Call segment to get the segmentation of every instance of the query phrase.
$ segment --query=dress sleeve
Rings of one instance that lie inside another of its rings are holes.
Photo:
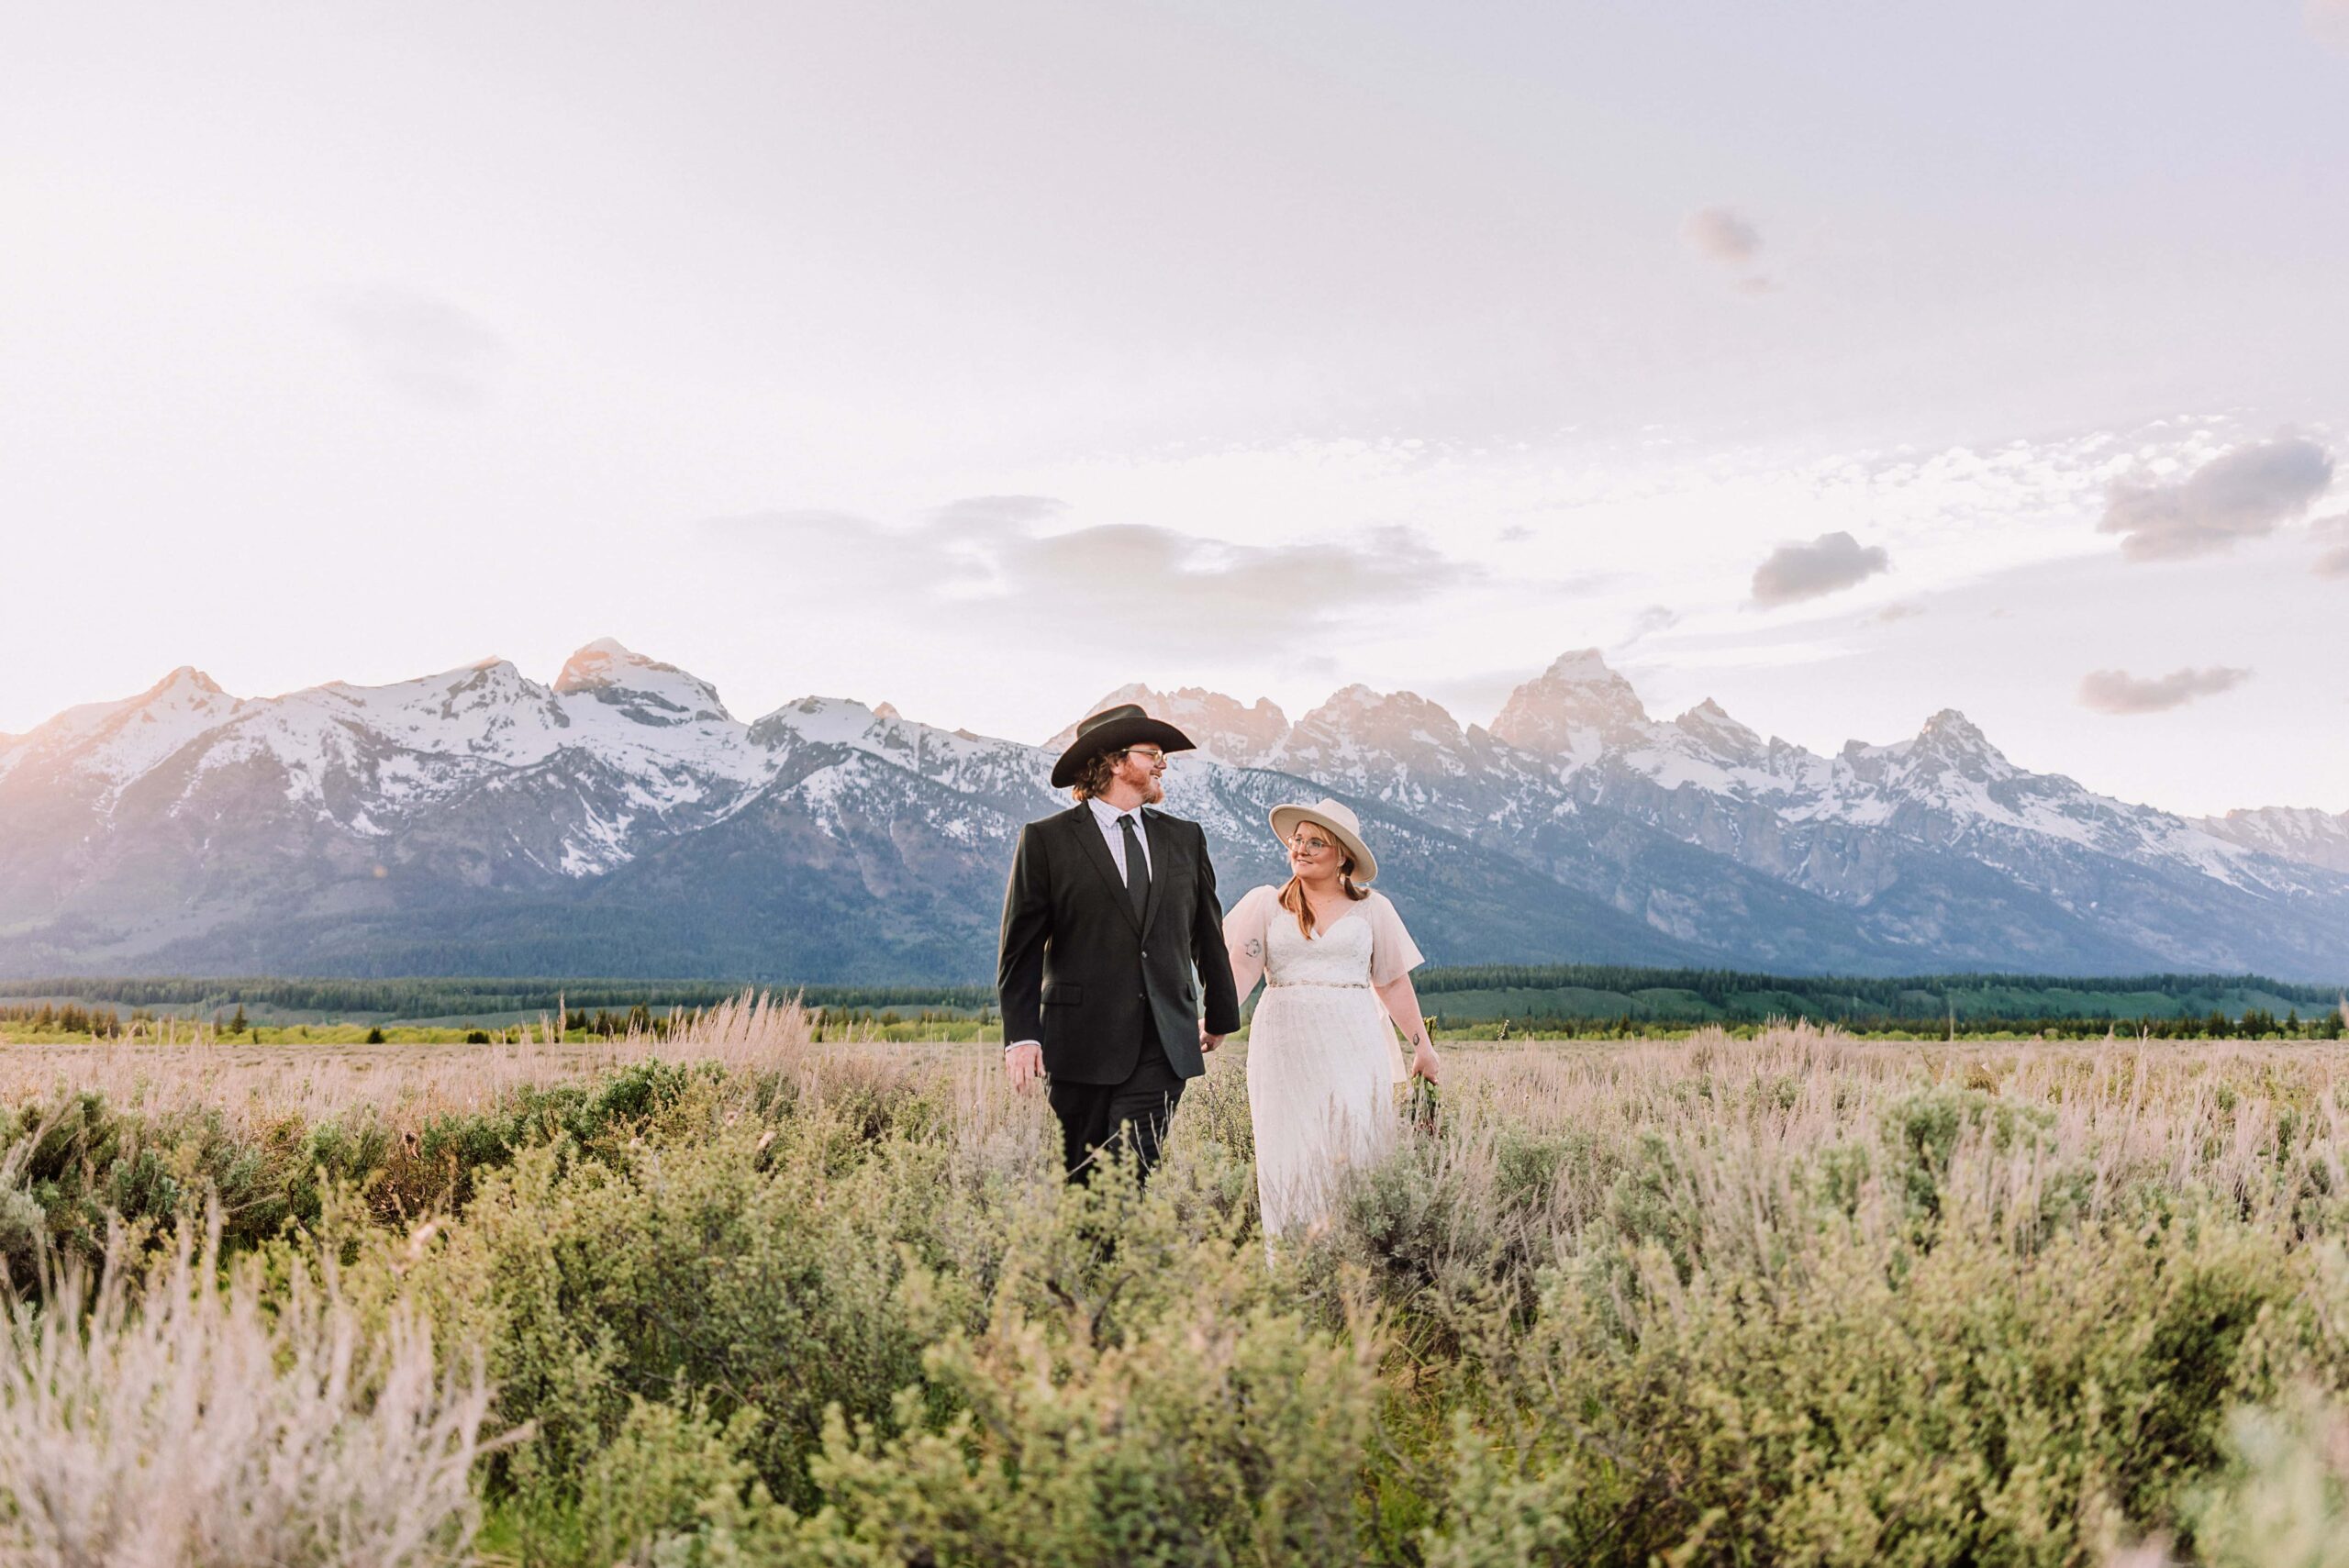
[[[1264,973],[1268,911],[1275,906],[1276,895],[1271,886],[1260,885],[1248,892],[1224,919],[1224,934],[1238,1001],[1244,1003]]]
[[[1367,911],[1373,932],[1370,979],[1375,987],[1389,984],[1425,961],[1392,904],[1383,894],[1372,893]]]

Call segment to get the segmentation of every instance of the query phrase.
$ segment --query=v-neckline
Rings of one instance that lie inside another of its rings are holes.
[[[1359,912],[1351,911],[1333,921],[1318,935],[1312,934],[1304,934],[1304,940],[1309,943],[1318,943],[1346,921],[1364,918]]]

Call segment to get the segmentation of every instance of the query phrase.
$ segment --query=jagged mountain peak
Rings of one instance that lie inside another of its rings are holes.
[[[1964,714],[1953,708],[1935,713],[1912,739],[1886,745],[1847,741],[1836,764],[1852,785],[1876,793],[1882,801],[1906,801],[1953,813],[1959,818],[1998,820],[2040,831],[2052,828],[2068,836],[2074,829],[2048,814],[2062,809],[2046,804],[2059,795],[2076,806],[2094,799],[2070,779],[2030,774],[2013,765]],[[2022,812],[2004,788],[2020,781],[2042,801],[2042,807]]]
[[[1457,740],[1462,733],[1455,718],[1439,704],[1408,689],[1385,694],[1358,682],[1341,688],[1298,721],[1296,729],[1300,732],[1311,727],[1350,726],[1366,722],[1380,728],[1430,727],[1447,739]]]
[[[86,776],[119,782],[135,777],[173,751],[229,721],[246,705],[192,665],[179,666],[138,696],[69,708],[6,746],[8,770],[40,756],[61,761]]]
[[[2221,840],[2253,851],[2349,874],[2349,811],[2333,814],[2316,807],[2271,807],[2231,809],[2223,817],[2197,818],[2193,826]]]
[[[1953,762],[1979,764],[1998,771],[2012,773],[2012,764],[1979,728],[1956,708],[1945,708],[1934,714],[1924,724],[1910,749],[1916,753],[1934,755]]]
[[[1284,712],[1267,698],[1260,697],[1251,706],[1227,695],[1194,685],[1161,692],[1142,683],[1129,683],[1102,696],[1085,710],[1086,717],[1128,702],[1141,706],[1145,712],[1183,730],[1208,757],[1245,766],[1261,764],[1287,734],[1291,727]],[[1074,740],[1077,725],[1071,723],[1044,743],[1046,751],[1060,751]]]
[[[552,688],[560,696],[585,696],[613,706],[639,722],[665,725],[711,719],[732,722],[714,685],[674,665],[632,652],[617,639],[607,637],[590,642],[570,656]]]
[[[1357,683],[1337,692],[1297,721],[1269,761],[1271,765],[1291,773],[1343,783],[1354,789],[1376,792],[1376,778],[1425,773],[1459,775],[1466,770],[1467,738],[1455,718],[1440,705],[1412,691],[1381,693]]]
[[[1586,759],[1609,746],[1635,743],[1651,721],[1631,684],[1608,665],[1598,649],[1585,649],[1564,653],[1540,676],[1515,688],[1490,728],[1493,734],[1510,746],[1544,755]]]
[[[206,696],[224,696],[228,694],[207,674],[191,665],[182,665],[173,670],[139,699],[145,701],[173,694],[184,693]]]
[[[774,747],[788,735],[826,744],[852,744],[863,739],[876,723],[896,720],[896,710],[885,702],[879,710],[855,699],[810,695],[784,705],[751,724],[750,739],[756,746]]]
[[[1709,696],[1672,720],[1674,727],[1716,754],[1741,762],[1756,756],[1767,750],[1761,735],[1731,716]]]
[[[1600,683],[1621,679],[1606,662],[1602,651],[1595,646],[1562,652],[1545,671],[1542,678],[1578,683]]]
[[[241,701],[185,668],[139,697],[73,710],[0,751],[0,962],[62,971],[85,952],[183,973],[196,964],[396,964],[416,941],[540,940],[546,908],[582,911],[543,962],[701,962],[716,932],[795,979],[883,974],[873,955],[897,940],[904,973],[981,972],[994,938],[988,913],[1020,820],[1066,804],[1045,785],[1052,751],[907,720],[892,705],[810,696],[744,727],[677,714],[724,711],[695,678],[604,639],[573,655],[556,691],[495,659],[376,687],[328,686]],[[1599,924],[1558,930],[1533,956],[1588,956],[1587,932],[1662,933],[1709,962],[1921,968],[2260,968],[2307,975],[2349,973],[2349,815],[2243,812],[2200,827],[2012,767],[1962,713],[1943,711],[1909,738],[1828,759],[1750,731],[1711,699],[1658,723],[1599,654],[1576,651],[1520,687],[1496,734],[1463,726],[1424,695],[1350,684],[1291,727],[1271,702],[1129,685],[1103,701],[1139,701],[1224,757],[1295,778],[1201,762],[1182,770],[1172,795],[1238,869],[1262,852],[1262,806],[1308,790],[1361,801],[1377,841],[1421,845],[1393,858],[1400,890],[1462,958],[1499,959],[1564,889]],[[623,948],[576,946],[603,929]]]

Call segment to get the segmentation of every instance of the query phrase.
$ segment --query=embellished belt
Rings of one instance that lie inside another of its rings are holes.
[[[1373,988],[1365,982],[1344,983],[1341,982],[1277,982],[1267,980],[1267,988],[1341,988],[1369,989]]]

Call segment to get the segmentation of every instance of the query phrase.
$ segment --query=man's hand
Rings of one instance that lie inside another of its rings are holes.
[[[1033,1041],[1018,1043],[1004,1051],[1005,1063],[1010,1084],[1016,1091],[1024,1095],[1044,1076],[1041,1044]]]
[[[1218,1048],[1226,1037],[1220,1034],[1209,1033],[1202,1020],[1199,1029],[1199,1047],[1203,1053],[1210,1053]]]

